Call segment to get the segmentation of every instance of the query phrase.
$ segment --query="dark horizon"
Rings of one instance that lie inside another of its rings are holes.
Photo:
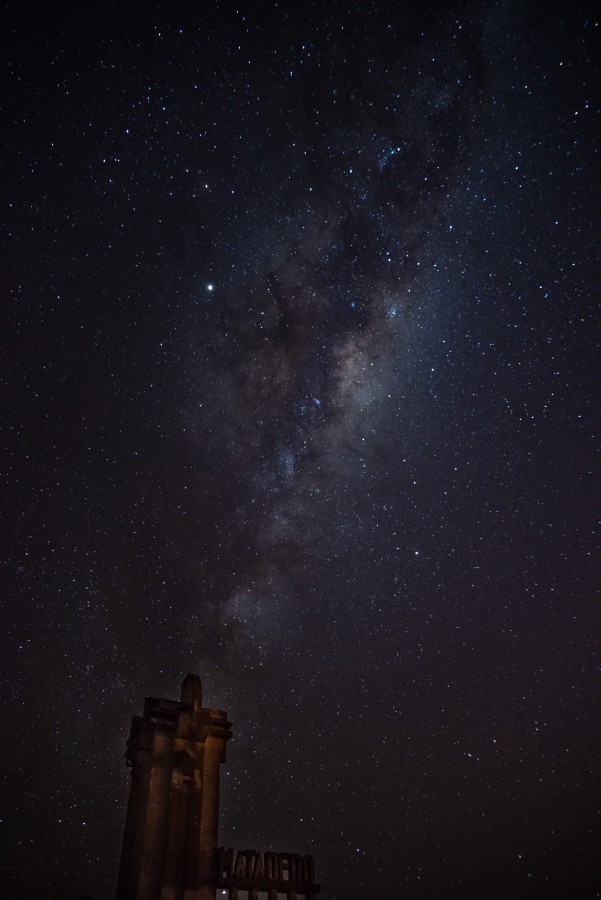
[[[222,777],[221,844],[313,855],[323,900],[373,900],[375,893],[412,900],[580,900],[599,897],[599,600],[598,531],[600,63],[598,17],[585,4],[533,3],[343,4],[114,3],[41,9],[11,1],[4,4],[2,105],[3,467],[2,649],[4,758],[2,900],[114,898],[128,787],[123,755],[132,715],[141,713],[144,696],[177,697],[185,673],[200,673],[207,705],[226,711],[234,728]]]

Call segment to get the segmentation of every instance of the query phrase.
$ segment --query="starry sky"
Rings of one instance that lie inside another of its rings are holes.
[[[2,28],[2,500],[3,854],[0,889],[5,900],[109,900],[114,894],[129,777],[122,757],[132,715],[141,713],[145,695],[175,697],[188,670],[202,675],[206,704],[227,710],[235,728],[222,778],[221,837],[224,845],[314,854],[324,900],[373,900],[377,895],[419,900],[587,900],[601,895],[596,867],[599,833],[599,606],[595,513],[598,509],[597,414],[601,31],[593,4],[497,0],[453,3],[129,2],[37,8],[8,0]]]

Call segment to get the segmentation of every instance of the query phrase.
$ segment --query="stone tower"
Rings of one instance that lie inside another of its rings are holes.
[[[202,707],[202,683],[197,675],[189,674],[182,684],[180,701],[146,698],[143,716],[133,718],[125,755],[132,774],[116,900],[214,900],[217,875],[219,785],[219,766],[225,760],[226,742],[231,736],[231,725],[225,712]]]

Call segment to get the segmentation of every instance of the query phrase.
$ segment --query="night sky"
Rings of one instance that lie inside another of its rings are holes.
[[[221,840],[227,846],[314,854],[324,900],[543,900],[600,898],[599,599],[595,512],[598,508],[598,378],[601,34],[593,4],[506,2],[408,4],[164,2],[35,7],[15,0],[4,4],[1,112],[2,460],[2,899],[109,900],[114,894],[129,780],[123,756],[131,715],[141,713],[145,695],[176,698],[187,671],[202,675],[206,705],[226,709],[235,727],[222,777]]]

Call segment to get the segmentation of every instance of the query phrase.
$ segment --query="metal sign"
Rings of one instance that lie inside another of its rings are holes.
[[[259,892],[267,892],[270,900],[282,892],[289,897],[295,897],[300,894],[309,900],[314,900],[321,888],[315,881],[313,856],[308,855],[302,856],[290,853],[260,852],[253,850],[236,851],[232,849],[219,848],[218,855],[217,886],[229,888],[231,900],[235,900],[238,890],[248,891],[250,899]]]

